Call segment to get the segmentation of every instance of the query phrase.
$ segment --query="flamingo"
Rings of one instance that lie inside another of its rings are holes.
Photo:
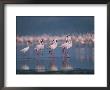
[[[53,40],[50,44],[49,47],[52,51],[53,50],[57,47],[57,40]]]
[[[64,48],[67,49],[68,49],[72,47],[72,41],[67,42],[67,41],[60,46],[61,47],[64,49]]]
[[[67,41],[71,41],[72,39],[70,35],[67,35],[65,39]]]
[[[72,46],[72,40],[70,36],[68,35],[67,34],[65,41],[60,47],[64,48],[63,49],[63,52],[64,54],[64,50],[67,49],[71,48]]]
[[[36,47],[34,48],[37,52],[43,49],[44,49],[44,42],[42,38],[37,46],[36,44]]]
[[[39,58],[40,56],[40,52],[43,48],[44,50],[44,40],[42,38],[37,46],[36,44],[36,47],[34,48],[36,51]],[[37,69],[37,72],[44,72],[45,70],[45,66],[39,63],[39,59],[38,61],[37,59],[38,63],[35,69]]]
[[[62,47],[63,51],[63,57],[64,57],[62,70],[72,70],[73,68],[67,61],[67,54],[68,56],[66,49],[68,50],[68,49],[72,47],[72,41],[71,36],[67,35],[65,39],[65,42],[59,47]]]
[[[51,53],[52,60],[51,65],[51,69],[50,67],[51,71],[57,71],[58,70],[55,64],[55,60],[54,51],[53,51],[56,47],[57,49],[57,40],[55,39],[50,43],[49,48],[52,49],[48,52]]]
[[[30,44],[33,42],[27,41],[27,47],[24,48],[19,51],[22,52],[24,54],[29,50],[30,46]],[[29,70],[29,66],[25,64],[20,68],[24,70]]]
[[[27,47],[24,48],[20,50],[20,52],[25,53],[29,50],[30,46],[30,43],[32,42],[28,41],[27,42]]]

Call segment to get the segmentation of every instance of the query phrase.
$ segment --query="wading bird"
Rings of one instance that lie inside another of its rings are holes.
[[[72,47],[72,41],[71,36],[69,36],[67,35],[64,42],[60,47],[62,47],[63,54],[64,53],[68,54],[67,53],[67,51],[65,51]]]
[[[22,53],[26,53],[29,49],[30,48],[30,44],[32,44],[32,42],[31,41],[27,41],[27,47],[24,48],[20,50]]]
[[[51,71],[57,71],[58,70],[56,64],[55,65],[55,60],[54,49],[58,48],[57,47],[57,40],[56,39],[52,39],[54,40],[50,43],[49,47],[50,49],[49,53],[51,54],[51,60],[52,58],[50,65],[51,65],[50,68]]]
[[[32,43],[31,41],[27,41],[26,44],[27,42],[27,47],[24,48],[19,51],[23,53],[23,55],[29,50],[30,46]],[[29,66],[25,64],[27,63],[24,62],[24,65],[20,68],[23,70],[29,70]]]
[[[35,52],[39,52],[36,54],[40,54],[41,50],[44,49],[44,40],[42,38],[39,42],[39,45],[38,43],[34,49],[37,51]]]
[[[69,56],[67,52],[68,49],[72,47],[72,41],[71,36],[69,36],[67,35],[64,42],[60,47],[62,47],[63,57],[63,61],[62,70],[72,70],[74,68],[71,66],[72,65],[68,63],[68,59],[67,59]]]
[[[40,63],[40,60],[41,50],[45,49],[44,48],[44,40],[42,38],[39,42],[39,45],[38,43],[34,49],[36,50],[37,54],[37,66],[34,68],[38,71],[36,72],[45,72],[45,66],[44,65]]]

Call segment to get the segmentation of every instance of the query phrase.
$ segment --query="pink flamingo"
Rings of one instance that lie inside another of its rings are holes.
[[[45,66],[40,63],[39,60],[42,48],[43,50],[44,48],[44,40],[42,38],[37,46],[36,44],[36,47],[34,49],[36,50],[38,59],[37,62],[37,66],[34,68],[37,69],[37,72],[45,72]]]
[[[52,61],[51,62],[51,66],[50,70],[53,71],[57,71],[58,70],[56,65],[55,64],[55,60],[54,49],[57,48],[57,40],[55,39],[50,43],[49,48],[52,49],[48,52],[51,54]]]

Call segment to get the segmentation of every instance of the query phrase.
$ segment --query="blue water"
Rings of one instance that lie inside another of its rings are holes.
[[[78,44],[73,44],[73,47],[69,49],[68,48],[68,53],[70,58],[68,58],[68,63],[70,63],[74,68],[87,69],[94,70],[94,45],[90,44],[89,46],[89,44],[83,45],[76,43]],[[20,70],[22,65],[26,64],[28,65],[30,69],[35,69],[35,68],[37,64],[37,60],[39,60],[41,64],[45,65],[47,71],[48,69],[49,71],[50,65],[50,61],[52,60],[50,56],[52,56],[49,53],[49,47],[48,49],[46,45],[44,50],[42,50],[42,54],[41,54],[39,59],[37,55],[36,56],[36,51],[34,50],[35,44],[34,44],[30,47],[29,51],[24,54],[20,52],[21,49],[27,46],[25,45],[27,44],[19,43],[18,45],[17,43],[16,52],[16,69],[19,70]],[[54,51],[55,55],[55,60],[58,70],[61,70],[63,58],[62,55],[63,57],[62,49],[61,47],[57,47]]]

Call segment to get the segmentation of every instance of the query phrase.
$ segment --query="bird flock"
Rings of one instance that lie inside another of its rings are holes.
[[[48,49],[49,47],[49,51],[48,51],[52,59],[50,65],[51,63],[50,71],[57,71],[58,69],[55,63],[55,54],[54,50],[58,47],[62,48],[63,57],[64,59],[63,58],[63,63],[62,70],[73,70],[73,68],[67,61],[66,57],[69,57],[68,53],[68,49],[70,49],[75,43],[79,43],[83,45],[84,44],[90,44],[94,43],[94,34],[92,33],[88,33],[84,34],[73,34],[71,35],[67,34],[69,35],[54,36],[50,36],[45,34],[40,36],[17,36],[16,39],[17,44],[20,43],[26,43],[27,46],[19,50],[20,52],[24,54],[29,51],[30,47],[34,44],[35,44],[35,47],[32,49],[36,51],[37,58],[38,56],[39,58],[41,54],[43,49],[44,49],[46,45],[47,47]],[[39,63],[40,58],[39,60],[38,58],[37,63],[37,64],[35,68],[37,71],[38,72],[44,72],[45,70],[45,66],[43,64]],[[29,70],[29,66],[25,64],[20,68],[24,70]],[[58,42],[60,41],[62,42],[59,46]]]

